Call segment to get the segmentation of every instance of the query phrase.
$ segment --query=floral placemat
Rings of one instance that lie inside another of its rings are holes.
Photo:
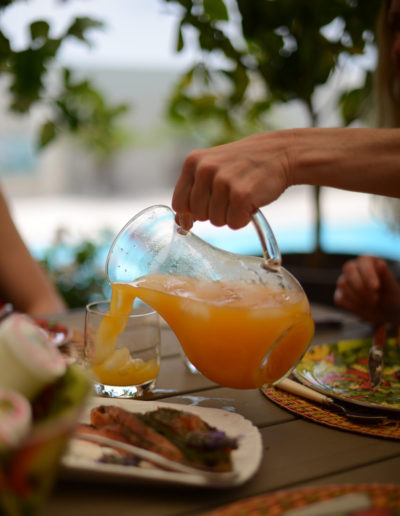
[[[207,516],[278,516],[292,510],[304,508],[316,503],[330,500],[354,493],[363,493],[369,498],[370,508],[359,512],[340,512],[340,514],[364,514],[380,516],[392,516],[400,514],[400,485],[364,484],[359,485],[338,485],[288,490],[284,490],[239,501],[225,506],[208,513]]]
[[[293,413],[300,416],[328,426],[348,431],[379,437],[400,440],[400,419],[396,413],[388,413],[388,419],[380,423],[366,424],[357,423],[334,411],[329,408],[326,408],[320,405],[274,387],[262,387],[261,392],[272,401]]]

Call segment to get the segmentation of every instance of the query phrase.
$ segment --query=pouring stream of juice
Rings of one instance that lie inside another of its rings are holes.
[[[159,363],[157,359],[152,359],[145,361],[139,358],[132,358],[129,351],[125,346],[117,348],[117,343],[119,334],[124,331],[127,322],[132,309],[133,303],[135,297],[134,293],[121,295],[118,290],[113,289],[113,293],[111,301],[109,314],[105,315],[95,337],[95,346],[93,356],[90,357],[91,370],[100,382],[104,384],[118,386],[141,385],[152,380],[158,376],[159,368]]]
[[[305,351],[313,335],[314,327],[307,298],[303,292],[238,281],[209,281],[176,275],[149,274],[129,283],[112,283],[111,314],[128,314],[136,296],[154,308],[168,323],[176,335],[188,359],[209,379],[223,386],[241,389],[257,388],[265,384],[275,383],[285,376],[297,362]],[[122,351],[115,349],[117,337],[122,328],[107,322],[107,317],[97,340],[96,359],[100,368],[108,361],[116,364],[115,376],[118,377],[118,354]],[[143,368],[151,369],[151,364],[143,363]]]

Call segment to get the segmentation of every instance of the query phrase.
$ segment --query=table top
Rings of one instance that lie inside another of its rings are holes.
[[[114,483],[103,483],[59,478],[43,512],[44,516],[81,516],[124,515],[159,516],[201,514],[234,501],[284,489],[339,484],[383,483],[387,484],[400,483],[400,441],[367,436],[328,427],[299,417],[281,408],[268,399],[260,390],[236,390],[218,386],[199,374],[192,374],[185,365],[176,337],[167,326],[162,331],[162,360],[159,378],[151,399],[228,410],[242,415],[259,428],[263,443],[263,458],[258,472],[244,485],[232,488],[216,489],[181,486],[166,486]],[[339,339],[368,335],[369,328],[350,316],[316,304],[311,310],[316,321],[341,314],[343,322],[339,327],[318,324],[314,343],[333,342]],[[72,311],[56,319],[70,326],[83,329],[84,317],[81,311]]]

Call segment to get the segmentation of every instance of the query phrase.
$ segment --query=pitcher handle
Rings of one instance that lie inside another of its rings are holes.
[[[264,260],[263,267],[274,272],[279,272],[281,267],[281,254],[273,232],[263,213],[258,209],[252,216],[252,222],[255,227],[257,233],[261,243]]]
[[[281,267],[281,254],[273,232],[263,213],[258,209],[251,217],[252,222],[255,227],[257,233],[262,247],[264,261],[263,266],[266,269],[275,272],[279,272]],[[189,233],[182,228],[183,222],[183,215],[179,213],[179,223],[178,230],[180,234],[185,235]]]

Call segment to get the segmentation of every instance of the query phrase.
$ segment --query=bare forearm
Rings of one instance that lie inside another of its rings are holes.
[[[0,298],[14,305],[15,310],[33,315],[62,312],[67,308],[57,290],[48,277],[46,273],[34,259],[25,245],[12,219],[6,202],[0,191],[0,232],[1,240],[6,244],[0,253]]]
[[[292,131],[294,164],[289,180],[293,184],[306,184],[326,186],[395,197],[400,197],[400,129],[371,129],[349,128],[347,129],[318,129],[296,130]]]
[[[31,315],[38,315],[62,313],[67,310],[67,307],[61,296],[49,278],[46,271],[40,267],[41,266],[37,262],[31,263],[31,275],[29,283],[22,298],[20,297],[21,306],[20,310]]]
[[[302,184],[326,186],[356,191],[400,197],[400,129],[325,129],[318,128],[287,130],[256,134],[229,144],[193,152],[186,159],[175,188],[172,205],[175,210],[188,216],[187,220],[209,220],[217,226],[227,224],[234,229],[247,225],[254,210],[275,201],[288,186]]]
[[[4,260],[0,260],[2,268],[2,273],[0,279],[0,291],[5,300],[11,302],[14,306],[15,310],[32,315],[39,315],[62,312],[66,310],[66,306],[60,295],[45,271],[40,266],[31,256],[25,247],[17,242],[12,246],[13,256],[8,263]]]

